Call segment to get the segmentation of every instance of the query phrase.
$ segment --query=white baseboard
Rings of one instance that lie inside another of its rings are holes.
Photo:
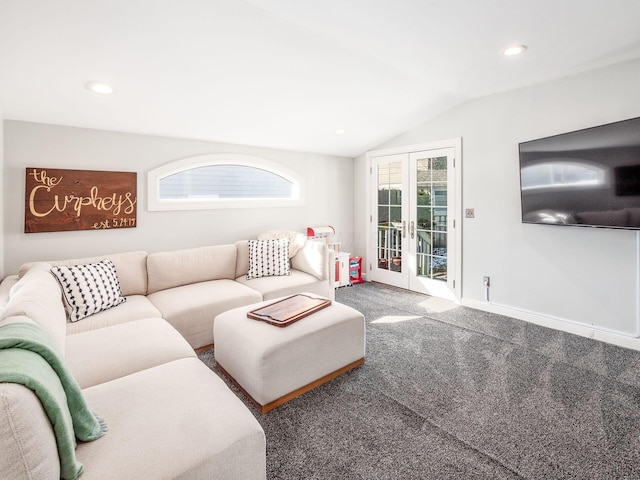
[[[615,332],[593,327],[575,322],[543,315],[537,313],[519,309],[513,307],[470,299],[461,299],[461,305],[475,309],[507,316],[525,321],[542,326],[579,335],[619,346],[636,350],[640,350],[640,339],[636,337],[630,336]]]

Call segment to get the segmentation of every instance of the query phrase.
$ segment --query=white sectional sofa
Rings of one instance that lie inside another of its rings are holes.
[[[334,296],[332,280],[333,255],[324,243],[307,241],[291,260],[291,275],[245,279],[250,262],[247,240],[234,244],[158,253],[134,252],[52,262],[37,262],[24,265],[18,274],[7,278],[0,285],[0,327],[19,322],[35,323],[48,334],[55,349],[71,371],[90,407],[104,419],[109,428],[108,433],[97,440],[77,444],[76,457],[85,466],[81,479],[135,478],[140,479],[265,479],[266,453],[264,431],[251,413],[218,376],[197,359],[194,349],[213,344],[213,320],[218,314],[233,308],[294,293],[310,292],[330,298]],[[37,396],[25,386],[15,383],[0,383],[0,470],[3,478],[39,480],[60,478],[60,467],[53,428]],[[52,265],[73,265],[90,263],[105,259],[112,260],[126,302],[73,323],[67,320],[59,284],[50,272]]]
[[[330,277],[335,259],[333,252],[323,242],[306,241],[292,258],[290,276],[269,276],[247,280],[246,275],[249,268],[249,252],[248,241],[244,240],[228,245],[219,245],[173,251],[150,253],[141,251],[82,258],[45,262],[50,266],[85,264],[102,260],[112,260],[117,272],[122,293],[128,300],[117,307],[93,315],[75,323],[67,322],[67,335],[144,318],[163,318],[176,328],[195,350],[213,343],[213,320],[218,314],[233,308],[294,293],[309,292],[333,299],[336,295]],[[28,270],[42,262],[32,262],[22,266],[18,275],[6,278],[0,288],[7,291],[9,285],[19,280]]]

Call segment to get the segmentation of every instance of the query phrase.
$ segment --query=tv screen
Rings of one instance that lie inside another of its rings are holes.
[[[618,122],[520,143],[519,147],[522,218],[523,223],[583,226],[625,229],[640,229],[640,117]]]

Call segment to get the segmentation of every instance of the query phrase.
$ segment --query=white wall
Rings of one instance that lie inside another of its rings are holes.
[[[615,121],[640,116],[640,60],[506,93],[470,101],[376,148],[392,147],[462,137],[463,149],[463,208],[475,208],[475,218],[463,220],[462,262],[463,266],[463,304],[484,307],[505,313],[523,311],[550,319],[571,331],[571,323],[633,335],[638,330],[638,262],[636,232],[521,224],[520,209],[518,143],[524,141]],[[356,204],[356,252],[364,252],[366,225],[364,205]],[[365,190],[365,160],[363,156],[355,160],[356,192]],[[491,277],[490,306],[486,301],[482,278],[485,274]]]
[[[0,207],[0,280],[4,277],[4,221],[3,209]],[[4,173],[3,175],[4,157],[4,132],[3,128],[0,128],[0,199],[3,199],[3,181]],[[2,107],[0,105],[0,126],[3,126],[4,122]]]
[[[79,257],[134,250],[158,251],[234,242],[240,239],[254,238],[257,234],[270,229],[290,229],[306,232],[306,226],[333,225],[345,247],[349,249],[353,235],[353,159],[182,139],[159,137],[13,121],[4,121],[5,158],[3,171],[4,181],[3,211],[5,216],[5,272],[14,273],[25,261]],[[161,212],[149,212],[146,207],[147,190],[146,183],[147,172],[159,166],[191,156],[224,152],[249,154],[262,157],[291,169],[306,179],[306,204],[302,207]],[[137,228],[107,230],[24,234],[25,171],[26,167],[128,171],[138,172],[138,197]]]

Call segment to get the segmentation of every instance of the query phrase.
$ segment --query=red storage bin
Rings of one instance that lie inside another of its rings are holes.
[[[349,270],[350,280],[352,284],[363,283],[362,274],[362,257],[357,256],[349,258]]]

